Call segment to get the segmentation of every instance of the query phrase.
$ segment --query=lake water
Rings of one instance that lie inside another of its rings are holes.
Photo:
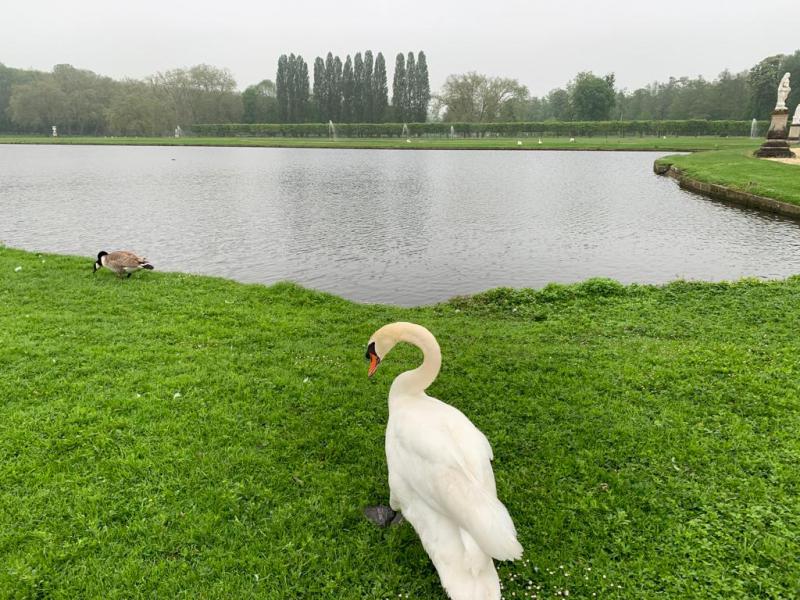
[[[429,303],[498,286],[539,287],[553,281],[569,283],[601,275],[625,282],[663,283],[677,278],[719,280],[751,276],[777,278],[800,272],[800,225],[792,220],[723,204],[680,190],[674,181],[652,174],[652,163],[661,153],[586,152],[347,150],[157,147],[24,146],[0,145],[0,242],[25,249],[95,256],[99,250],[129,249],[146,256],[161,270],[211,274],[248,282],[272,283],[284,279],[360,301],[413,305]]]

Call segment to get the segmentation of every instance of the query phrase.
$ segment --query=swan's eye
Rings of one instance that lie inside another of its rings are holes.
[[[374,342],[370,342],[367,349],[365,356],[366,360],[371,360],[372,355],[378,356],[375,350],[375,344]]]

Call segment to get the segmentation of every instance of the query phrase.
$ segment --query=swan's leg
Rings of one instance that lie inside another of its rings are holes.
[[[380,505],[376,506],[372,506],[364,508],[364,513],[368,520],[381,527],[385,527],[393,525],[398,525],[404,522],[405,520],[400,512],[392,510],[389,506]]]

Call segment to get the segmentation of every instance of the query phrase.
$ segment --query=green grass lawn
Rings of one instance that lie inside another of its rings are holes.
[[[666,138],[650,137],[594,137],[576,138],[575,142],[570,142],[568,138],[543,137],[541,146],[536,138],[529,137],[511,138],[454,139],[438,138],[409,138],[410,142],[400,138],[343,138],[335,140],[323,138],[188,137],[178,138],[158,137],[154,138],[138,137],[73,137],[15,136],[0,136],[0,144],[49,144],[213,146],[335,148],[394,149],[437,149],[546,150],[561,149],[584,150],[645,150],[682,151],[711,150],[725,148],[753,148],[753,140],[746,137],[670,137]]]
[[[800,277],[780,282],[676,283],[664,287],[624,286],[606,280],[520,291],[502,289],[432,307],[413,309],[357,304],[288,284],[266,287],[197,276],[150,272],[119,281],[108,270],[91,275],[92,259],[33,254],[0,247],[0,598],[444,598],[435,573],[411,527],[378,530],[361,517],[362,506],[388,499],[383,441],[388,388],[395,375],[418,364],[418,352],[406,346],[395,350],[372,381],[367,379],[363,352],[371,332],[388,321],[411,320],[431,328],[443,347],[443,370],[429,392],[463,410],[492,441],[499,495],[514,517],[525,552],[524,561],[499,565],[506,597],[548,597],[567,589],[571,598],[795,598],[800,596]]]
[[[795,204],[800,204],[800,166],[756,158],[751,154],[758,146],[745,150],[725,150],[710,152],[700,152],[689,155],[664,157],[656,162],[674,165],[691,178],[708,183],[718,184],[731,188]],[[796,154],[800,155],[800,149],[795,148]]]

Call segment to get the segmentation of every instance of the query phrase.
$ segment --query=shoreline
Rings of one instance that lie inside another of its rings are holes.
[[[787,166],[785,162],[754,158],[748,155],[739,156],[719,155],[720,160],[718,164],[711,164],[717,169],[713,170],[706,165],[707,170],[701,176],[691,171],[692,166],[698,171],[704,166],[693,163],[692,159],[699,155],[679,156],[669,156],[658,159],[654,162],[653,169],[656,174],[672,178],[678,183],[679,187],[706,197],[795,219],[800,219],[800,202],[794,202],[779,195],[784,194],[790,199],[796,192],[791,185],[797,186],[793,172],[790,177],[783,169],[787,168],[791,171],[795,165]],[[745,190],[741,188],[734,176],[741,178],[746,175]],[[718,153],[704,153],[703,161]],[[782,171],[771,170],[768,172],[763,169],[777,167]],[[744,167],[751,165],[757,168],[748,170]],[[764,189],[767,193],[757,193]],[[729,183],[724,179],[731,179]]]
[[[708,150],[748,148],[753,145],[751,138],[693,137],[674,137],[665,139],[660,137],[593,137],[577,138],[573,142],[564,137],[541,137],[542,143],[538,143],[539,138],[525,137],[497,137],[453,139],[415,138],[405,141],[401,138],[345,138],[334,140],[318,138],[242,137],[189,137],[179,138],[66,136],[60,137],[0,135],[0,145],[79,145],[199,147],[295,148],[312,149],[465,150],[543,151],[550,150],[584,151],[691,152]]]
[[[540,296],[546,303],[553,294],[570,296],[576,298],[585,294],[580,290],[591,288],[594,296],[596,288],[601,290],[600,296],[631,293],[637,290],[662,290],[671,286],[719,286],[726,287],[747,283],[780,284],[800,275],[792,274],[782,277],[742,276],[737,278],[714,280],[677,278],[658,283],[638,282],[625,283],[611,277],[599,275],[567,283],[550,281],[538,287],[524,286],[520,287],[504,286],[489,287],[472,293],[454,294],[444,299],[420,304],[408,305],[356,300],[337,293],[308,286],[290,279],[283,279],[269,283],[243,281],[227,276],[176,270],[156,269],[148,274],[134,273],[132,278],[157,277],[198,278],[232,285],[265,290],[287,286],[301,290],[305,293],[365,308],[382,308],[404,311],[411,311],[463,306],[497,295],[517,295],[530,302]],[[41,250],[35,250],[8,245],[0,239],[0,258],[4,252],[17,253],[37,259],[46,259],[70,261],[79,261],[83,264],[91,264],[95,257]],[[110,281],[116,279],[104,273]]]
[[[721,185],[704,182],[687,176],[678,168],[672,165],[667,166],[656,163],[653,170],[656,174],[672,178],[677,182],[680,188],[714,199],[737,205],[761,210],[800,220],[800,206],[770,198],[741,191]]]

